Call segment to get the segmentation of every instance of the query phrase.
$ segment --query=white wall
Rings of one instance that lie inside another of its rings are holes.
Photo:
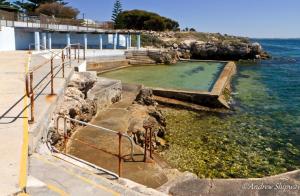
[[[1,26],[0,35],[0,51],[9,51],[16,50],[15,45],[15,32],[14,28],[10,27]]]

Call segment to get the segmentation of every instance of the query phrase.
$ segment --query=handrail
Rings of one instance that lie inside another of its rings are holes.
[[[48,61],[41,63],[41,64],[30,69],[25,75],[26,96],[30,98],[30,106],[31,113],[30,111],[31,117],[28,123],[33,123],[34,121],[34,100],[35,102],[34,95],[34,90],[44,82],[50,74],[51,79],[50,80],[51,87],[51,91],[50,95],[54,95],[54,78],[55,76],[53,71],[59,67],[61,67],[61,68],[58,72],[62,69],[62,76],[64,79],[65,75],[65,67],[66,63],[69,63],[70,67],[71,66],[72,60],[72,46],[76,46],[77,47],[73,49],[75,54],[74,59],[77,59],[79,63],[80,55],[80,51],[79,53],[80,48],[80,44],[73,44],[65,47],[60,51],[56,53],[55,54],[52,50],[51,57]],[[50,72],[46,73],[44,77],[37,83],[37,84],[33,89],[33,73],[42,67],[48,64],[50,61]],[[59,65],[55,66],[54,65],[54,58],[60,55],[61,59],[61,63]],[[66,56],[69,60],[66,62],[65,60]],[[83,58],[84,60],[85,58],[85,53]],[[78,50],[78,53],[76,53],[76,50]],[[48,82],[47,85],[49,84]]]
[[[27,117],[20,117],[26,109],[30,107],[30,106],[33,107],[31,103],[24,107],[16,116],[12,117],[7,117],[6,115],[10,113],[27,95],[29,95],[33,97],[33,100],[36,100],[42,93],[51,82],[50,80],[39,92],[34,95],[28,92],[29,88],[30,87],[25,87],[27,88],[27,92],[21,97],[8,109],[0,116],[0,120],[5,119],[12,119],[11,121],[7,122],[0,122],[0,124],[10,124],[14,122],[19,118],[29,118]],[[39,81],[33,88],[33,90],[36,90],[38,87],[43,81]],[[61,70],[63,68],[60,68],[54,75],[55,78]],[[45,75],[43,79],[45,79],[51,74],[49,73]],[[27,78],[27,84],[29,80]],[[60,66],[56,66],[55,69],[58,67]],[[26,82],[26,77],[25,80]]]
[[[122,144],[121,141],[123,136],[129,140],[131,146],[130,155],[130,159],[133,160],[134,160],[134,146],[132,138],[129,135],[103,127],[88,123],[65,116],[59,115],[56,120],[56,128],[57,134],[64,137],[64,146],[65,154],[67,154],[67,148],[66,150],[67,140],[72,138],[68,136],[67,127],[66,129],[67,121],[68,119],[70,122],[74,122],[85,126],[89,126],[97,129],[103,131],[115,134],[119,136],[119,150],[118,154],[111,153],[107,151],[94,146],[86,142],[76,139],[75,140],[80,142],[93,148],[112,155],[118,157],[119,159],[118,175],[121,176],[122,171],[121,162],[122,164],[122,159],[124,159],[124,156],[122,156],[121,148]],[[60,134],[59,131],[59,120],[62,119],[64,120],[63,134]]]

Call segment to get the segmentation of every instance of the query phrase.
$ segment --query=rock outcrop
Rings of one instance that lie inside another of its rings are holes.
[[[192,43],[189,50],[190,50],[191,57],[195,59],[207,59],[228,60],[250,59],[258,59],[263,58],[267,55],[263,52],[262,48],[259,43],[248,43],[250,44],[237,42],[238,43],[211,42],[207,42],[197,41]]]
[[[195,59],[212,60],[238,60],[242,59],[246,60],[259,59],[266,59],[271,57],[265,52],[260,44],[255,42],[251,42],[248,38],[226,35],[222,35],[218,33],[211,33],[189,32],[162,32],[146,31],[142,34],[149,40],[159,40],[158,43],[146,42],[145,45],[154,46],[160,44],[159,47],[163,47],[170,53],[170,51],[176,51],[178,56],[181,58],[187,59],[191,58]]]
[[[153,133],[153,139],[152,146],[155,148],[160,145],[164,145],[162,138],[165,134],[166,128],[166,121],[162,113],[157,107],[157,102],[153,99],[153,95],[151,89],[141,89],[136,99],[132,105],[128,108],[129,114],[129,121],[128,134],[132,136],[135,143],[143,147],[145,143],[146,133],[146,129],[151,129]]]
[[[96,72],[81,72],[73,75],[65,91],[63,103],[60,106],[55,113],[51,123],[49,127],[48,136],[48,141],[50,141],[51,145],[54,145],[59,148],[62,144],[62,135],[57,133],[56,126],[56,121],[58,116],[64,116],[68,117],[85,122],[90,122],[98,110],[100,110],[117,101],[121,98],[121,93],[122,89],[121,82],[115,80],[105,79],[97,77]],[[77,124],[73,123],[67,123],[67,132],[71,134],[71,131],[75,131]],[[59,124],[59,127],[62,127],[62,124]],[[99,93],[102,96],[98,96]]]
[[[148,54],[150,58],[154,60],[157,64],[175,64],[179,59],[176,51],[174,50],[162,50],[158,51],[149,51]]]

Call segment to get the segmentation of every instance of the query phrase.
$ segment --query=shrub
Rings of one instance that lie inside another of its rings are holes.
[[[178,30],[179,25],[178,22],[168,18],[164,17],[161,16],[155,13],[149,12],[142,10],[132,10],[130,11],[126,11],[122,12],[119,14],[115,23],[116,28],[123,29],[147,30],[161,31],[170,30]]]
[[[54,16],[60,18],[64,18],[75,19],[79,13],[80,12],[76,9],[69,6],[66,6],[62,4],[54,2],[55,3],[48,3],[42,4],[34,11],[38,14],[44,14],[50,16]]]

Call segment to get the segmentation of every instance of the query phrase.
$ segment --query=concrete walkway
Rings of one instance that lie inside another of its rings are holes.
[[[24,139],[24,135],[27,131],[28,126],[26,125],[27,119],[22,117],[27,117],[27,114],[21,113],[20,117],[13,121],[14,119],[23,109],[26,104],[26,100],[21,98],[21,101],[9,112],[5,116],[5,118],[0,119],[0,151],[1,155],[0,162],[0,189],[1,195],[8,195],[20,191],[20,171],[22,167],[23,171],[26,164],[22,158],[26,152],[22,151],[22,147]],[[0,52],[0,117],[25,94],[24,74],[29,54],[25,52]]]
[[[29,110],[24,108],[29,104],[29,100],[25,95],[25,75],[30,63],[32,68],[46,62],[50,59],[40,54],[29,55],[29,53],[24,51],[0,52],[0,118],[0,151],[1,155],[0,162],[0,191],[1,195],[10,195],[19,192],[25,187],[27,182],[28,168],[27,159],[29,149],[32,153],[43,134],[42,130],[47,126],[53,112],[61,95],[62,95],[68,78],[72,75],[74,68],[78,63],[73,62],[72,67],[66,67],[65,72],[65,78],[62,78],[61,71],[54,80],[55,96],[49,97],[50,89],[50,85],[47,86],[47,82],[49,82],[50,76],[47,77],[46,82],[42,83],[40,88],[35,89],[35,93],[40,95],[35,102],[35,123],[29,126],[28,124]],[[50,70],[50,62],[34,72],[34,85],[38,83]],[[54,65],[59,65],[60,60],[56,58]]]
[[[106,187],[112,187],[112,183],[108,180],[104,178],[98,176],[87,170],[81,169],[74,165],[68,163],[52,156],[33,154],[35,155],[30,156],[30,167],[29,171],[31,176],[34,176],[35,183],[33,183],[31,187],[30,184],[27,188],[28,194],[37,196],[40,195],[45,195],[49,196],[54,195],[100,195],[106,196],[121,195],[116,191]],[[124,193],[127,191],[123,189]],[[41,183],[37,183],[38,180]]]

